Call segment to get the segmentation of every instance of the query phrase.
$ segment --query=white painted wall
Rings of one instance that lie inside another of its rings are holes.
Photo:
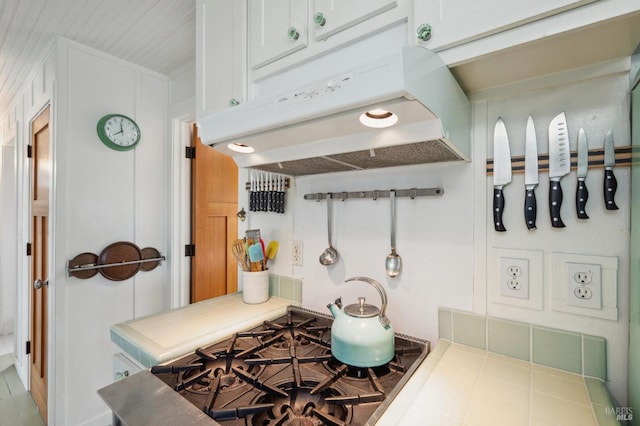
[[[49,333],[49,424],[70,425],[105,425],[111,422],[111,412],[95,392],[112,381],[112,355],[119,350],[110,340],[109,329],[112,324],[154,313],[169,307],[171,290],[168,273],[171,256],[153,271],[139,273],[131,279],[118,282],[110,281],[99,275],[84,281],[67,275],[67,262],[82,252],[100,253],[108,244],[118,241],[132,241],[140,247],[155,247],[166,256],[170,239],[169,192],[170,149],[168,109],[168,78],[159,75],[64,39],[54,41],[43,63],[27,75],[24,91],[11,110],[2,115],[4,146],[11,137],[12,145],[2,147],[2,235],[11,232],[14,238],[2,239],[2,272],[0,283],[3,300],[10,290],[6,288],[9,274],[14,273],[14,292],[18,284],[16,326],[16,369],[26,387],[29,382],[29,357],[23,352],[24,344],[29,338],[29,258],[24,255],[25,244],[30,241],[29,200],[30,166],[24,155],[29,139],[30,121],[48,104],[52,104],[52,173],[50,245],[49,310],[52,316]],[[116,152],[102,144],[96,135],[96,123],[104,114],[120,112],[135,119],[141,127],[142,139],[135,151]],[[182,103],[188,103],[189,90],[177,89],[173,93],[188,92],[182,98]],[[12,250],[15,260],[12,268],[8,251]],[[9,164],[14,152],[16,156],[15,164]]]
[[[437,306],[444,306],[562,329],[605,337],[608,342],[609,386],[617,401],[626,402],[628,330],[629,169],[616,168],[619,189],[616,200],[621,209],[615,212],[605,211],[602,202],[602,170],[591,170],[587,179],[591,194],[588,205],[589,221],[579,223],[575,217],[575,172],[563,179],[565,198],[561,214],[567,226],[564,230],[550,227],[547,202],[548,174],[541,174],[538,195],[538,231],[528,232],[523,219],[523,175],[516,175],[506,190],[507,205],[504,217],[508,232],[495,233],[490,212],[493,191],[491,178],[486,176],[486,158],[492,156],[493,125],[498,116],[504,117],[510,137],[513,155],[524,155],[524,132],[527,116],[531,113],[536,121],[540,153],[547,153],[547,127],[552,117],[562,111],[566,112],[574,151],[579,127],[585,127],[591,149],[601,146],[608,128],[613,129],[617,145],[629,145],[628,82],[623,62],[612,68],[610,64],[529,81],[475,97],[473,112],[473,162],[440,164],[314,176],[298,178],[288,195],[294,210],[291,219],[263,213],[250,213],[248,223],[274,234],[287,235],[287,227],[292,226],[291,240],[304,241],[304,266],[292,268],[292,276],[303,279],[303,306],[327,313],[326,304],[341,295],[345,304],[354,303],[360,294],[379,306],[379,297],[373,288],[361,283],[344,284],[345,279],[359,274],[381,281],[389,296],[388,316],[398,332],[438,341]],[[619,260],[618,281],[619,321],[602,320],[553,311],[551,307],[551,252],[614,256]],[[317,258],[327,246],[325,202],[305,201],[304,194],[313,193],[438,186],[444,188],[446,194],[440,198],[397,199],[397,248],[405,266],[399,279],[390,279],[385,276],[384,261],[389,251],[389,199],[334,201],[334,245],[341,257],[338,263],[330,267],[321,266]],[[543,251],[544,310],[539,311],[496,304],[491,298],[495,247]],[[290,249],[283,240],[277,265],[278,273],[285,275],[291,261]]]
[[[618,181],[616,201],[621,210],[609,211],[605,209],[602,195],[603,169],[590,169],[586,181],[590,193],[587,206],[588,220],[577,220],[575,210],[576,175],[573,171],[561,180],[564,197],[561,214],[566,228],[551,228],[548,209],[548,173],[542,173],[537,191],[538,208],[537,231],[527,231],[523,218],[524,174],[514,174],[512,183],[505,188],[506,207],[503,219],[508,231],[504,233],[494,233],[491,214],[486,219],[487,279],[487,311],[489,315],[534,323],[540,325],[605,337],[607,341],[608,385],[617,401],[624,406],[627,393],[629,293],[630,193],[630,167],[617,167],[614,172]],[[584,72],[579,70],[563,75],[579,80],[557,85],[535,88],[506,97],[495,94],[489,99],[476,105],[476,109],[486,113],[491,142],[493,125],[499,115],[504,119],[509,135],[512,155],[524,155],[524,138],[527,115],[532,114],[536,125],[539,153],[548,153],[548,125],[552,118],[562,111],[566,112],[572,151],[577,150],[577,135],[580,127],[585,129],[590,149],[602,148],[605,135],[610,128],[613,132],[615,145],[623,146],[630,145],[628,61],[615,67],[613,74],[603,74],[603,67],[597,65]],[[552,309],[552,286],[557,285],[552,280],[552,253],[568,253],[618,257],[618,320],[613,321],[559,312]],[[514,307],[494,302],[491,296],[498,274],[493,256],[496,248],[535,250],[543,252],[543,307],[541,311]],[[482,190],[482,182],[486,184],[486,206],[492,206],[492,178],[477,175],[478,191]],[[486,146],[487,155],[492,158],[493,146]],[[556,81],[560,81],[563,76],[556,76]]]
[[[296,208],[294,215],[294,238],[304,241],[304,266],[294,268],[294,276],[303,279],[303,304],[312,309],[327,313],[326,305],[341,295],[345,304],[356,303],[358,296],[366,296],[369,303],[380,305],[379,297],[373,288],[363,283],[344,284],[345,279],[355,276],[368,276],[382,283],[388,294],[388,315],[396,331],[437,341],[437,307],[441,305],[470,310],[472,306],[473,282],[473,206],[470,201],[473,191],[472,164],[456,163],[427,165],[394,170],[388,169],[301,178],[297,179]],[[385,260],[390,251],[390,212],[389,199],[333,201],[334,225],[334,246],[341,256],[338,263],[329,267],[322,266],[317,259],[327,245],[326,203],[303,200],[306,193],[414,188],[442,187],[446,193],[441,197],[398,198],[396,211],[397,219],[397,252],[402,256],[403,268],[400,278],[387,278],[385,271]]]
[[[16,250],[16,226],[17,220],[16,199],[16,156],[15,135],[6,134],[7,140],[0,140],[0,221],[3,225],[0,229],[0,335],[13,334],[15,326],[17,293],[16,270],[17,255]]]
[[[168,160],[167,116],[168,86],[166,78],[71,42],[60,40],[57,49],[59,73],[56,108],[55,169],[56,192],[55,197],[55,332],[56,340],[55,367],[56,424],[104,424],[109,422],[110,412],[95,391],[112,382],[112,356],[118,349],[110,342],[109,328],[112,324],[153,313],[169,307],[168,261],[151,271],[140,272],[131,279],[117,282],[107,280],[100,275],[84,280],[67,276],[66,263],[81,252],[99,253],[108,245],[117,241],[131,241],[141,248],[153,246],[165,255],[168,242],[169,219],[167,182]],[[124,114],[136,120],[141,129],[141,141],[134,151],[120,152],[109,149],[96,137],[96,123],[103,115],[116,112]]]

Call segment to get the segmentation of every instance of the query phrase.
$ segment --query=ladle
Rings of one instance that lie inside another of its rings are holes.
[[[327,195],[327,211],[328,233],[328,241],[329,247],[323,251],[319,258],[319,262],[323,265],[327,266],[333,264],[338,260],[339,256],[338,252],[333,248],[332,243],[332,198],[330,192]]]
[[[401,256],[396,253],[396,228],[395,205],[395,198],[396,194],[394,189],[389,192],[391,217],[391,253],[386,258],[385,264],[387,275],[392,278],[396,277],[400,274],[402,266]]]

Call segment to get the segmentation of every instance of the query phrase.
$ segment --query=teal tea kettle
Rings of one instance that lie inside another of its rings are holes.
[[[331,330],[331,352],[336,359],[345,364],[358,367],[373,367],[383,365],[393,359],[395,350],[394,331],[388,319],[385,315],[387,300],[386,292],[380,283],[370,278],[364,277],[353,277],[344,282],[359,281],[372,285],[380,294],[382,305],[380,309],[373,305],[366,304],[364,296],[358,298],[359,303],[349,305],[342,309],[341,298],[327,305],[334,319]]]

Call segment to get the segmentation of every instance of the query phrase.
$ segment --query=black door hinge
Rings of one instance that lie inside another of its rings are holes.
[[[185,157],[188,159],[195,159],[196,151],[195,147],[186,147],[185,150]]]
[[[26,341],[25,353],[28,355],[31,353],[31,343],[30,341]]]
[[[32,150],[32,145],[27,145],[27,158],[32,158],[33,153]]]
[[[193,244],[188,244],[186,245],[185,246],[185,257],[191,257],[195,256],[195,245]]]
[[[27,243],[26,246],[26,254],[27,256],[31,256],[32,252],[32,247],[31,243]]]

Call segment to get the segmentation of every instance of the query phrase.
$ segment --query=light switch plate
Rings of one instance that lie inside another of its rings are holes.
[[[616,321],[618,317],[617,300],[617,279],[618,259],[614,257],[560,253],[552,253],[552,310]]]
[[[523,308],[539,310],[543,310],[543,255],[542,251],[493,248],[489,254],[491,259],[494,259],[488,271],[489,278],[488,285],[488,290],[491,302],[496,304],[507,305]],[[512,277],[518,282],[513,282],[506,276],[510,274],[518,276]],[[524,275],[527,268],[528,273]],[[510,270],[515,267],[514,271]]]

